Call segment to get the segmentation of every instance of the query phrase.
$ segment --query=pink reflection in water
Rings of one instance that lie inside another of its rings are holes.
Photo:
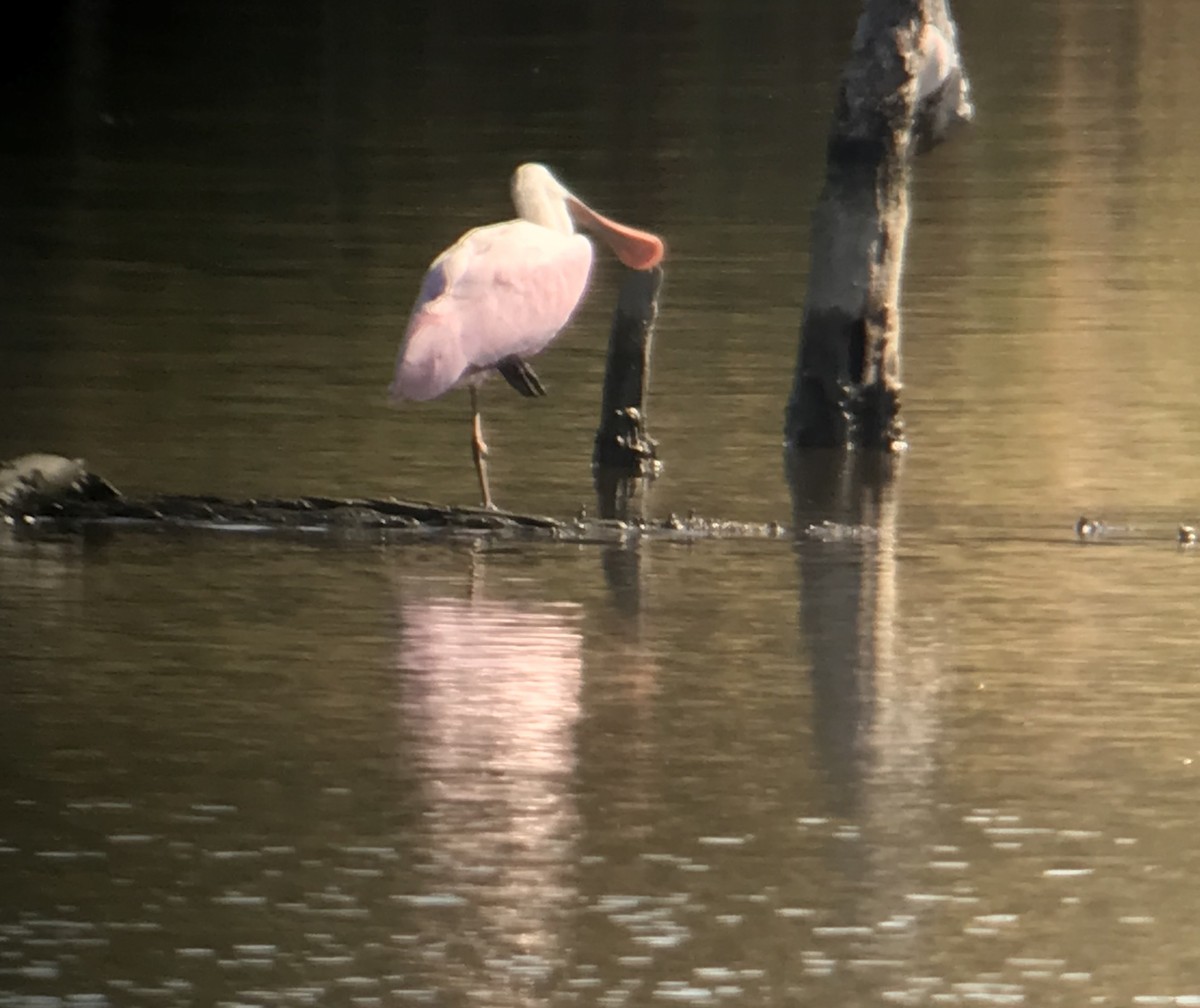
[[[415,911],[431,919],[421,922],[422,931],[466,940],[473,954],[445,964],[452,985],[529,983],[549,974],[563,960],[559,934],[576,897],[571,875],[579,823],[572,783],[576,764],[574,733],[579,714],[582,655],[578,606],[419,596],[420,585],[404,587],[399,610],[401,633],[398,655],[404,717],[426,791],[424,827],[431,863],[423,900]],[[441,894],[459,907],[450,920],[437,906]]]

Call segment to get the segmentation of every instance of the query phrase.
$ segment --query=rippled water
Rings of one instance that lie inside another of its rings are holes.
[[[1051,537],[948,542],[915,534],[909,543],[655,545],[605,556],[592,548],[288,546],[255,540],[119,536],[107,544],[41,543],[6,547],[3,574],[25,578],[20,600],[5,593],[6,687],[0,862],[5,881],[1,985],[18,1005],[44,994],[85,1003],[513,1003],[527,999],[831,1002],[857,997],[912,1003],[1075,1003],[1080,996],[1189,995],[1194,762],[1187,589],[1193,562],[1156,543],[1086,547]],[[1137,603],[1148,591],[1181,600],[1155,615]]]
[[[600,208],[666,234],[672,250],[655,355],[651,425],[666,465],[646,507],[793,525],[851,522],[858,536],[613,546],[137,532],[42,538],[0,533],[0,1005],[935,1004],[1200,1005],[1190,880],[1196,876],[1195,551],[1176,544],[1176,525],[1198,518],[1193,178],[1200,149],[1183,124],[1196,101],[1193,6],[1042,2],[958,11],[980,119],[973,129],[917,166],[905,309],[905,415],[911,448],[883,483],[817,479],[792,500],[778,444],[805,278],[808,212],[820,186],[825,128],[853,14],[792,5],[612,7],[309,5],[222,15],[185,4],[152,14],[103,4],[55,7],[3,83],[16,114],[1,147],[0,458],[35,449],[82,455],[121,488],[231,494],[384,494],[470,502],[475,495],[461,397],[389,412],[383,401],[396,342],[425,263],[467,226],[507,214],[506,176],[517,159],[543,157]],[[532,404],[489,385],[484,403],[497,497],[508,507],[565,516],[594,503],[588,464],[616,272],[605,267],[579,320],[538,365],[552,395]],[[1083,543],[1072,532],[1081,512],[1113,527]]]

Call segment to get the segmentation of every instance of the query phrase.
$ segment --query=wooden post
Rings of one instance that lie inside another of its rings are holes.
[[[634,482],[657,472],[657,443],[648,433],[646,423],[646,400],[649,384],[653,334],[663,273],[661,266],[645,271],[626,271],[620,287],[610,335],[599,425],[594,442],[593,464],[601,518],[626,518],[630,500],[636,496]]]
[[[909,212],[908,197],[911,156],[934,145],[973,115],[947,0],[867,0],[841,84],[828,145],[825,187],[813,214],[811,267],[796,370],[785,418],[785,439],[791,448],[823,447],[892,449],[903,444],[900,410],[900,289]]]

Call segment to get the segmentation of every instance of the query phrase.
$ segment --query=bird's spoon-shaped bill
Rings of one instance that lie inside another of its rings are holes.
[[[655,235],[617,222],[598,213],[573,195],[567,194],[566,200],[571,216],[578,225],[591,231],[605,242],[620,261],[629,268],[637,270],[646,270],[658,265],[664,257],[665,249],[663,241]]]

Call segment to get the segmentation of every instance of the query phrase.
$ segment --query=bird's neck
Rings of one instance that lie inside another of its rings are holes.
[[[564,199],[556,193],[549,193],[543,187],[523,186],[518,184],[514,187],[513,200],[519,217],[525,220],[564,234],[573,234],[575,229]]]

